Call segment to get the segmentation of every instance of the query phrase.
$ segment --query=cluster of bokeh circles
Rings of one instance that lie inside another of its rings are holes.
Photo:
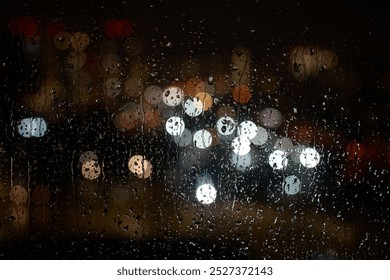
[[[277,136],[275,131],[283,125],[284,117],[281,111],[273,107],[256,108],[258,118],[252,118],[244,110],[233,114],[225,104],[219,104],[219,100],[228,96],[233,106],[243,106],[253,100],[253,88],[251,88],[251,54],[245,46],[239,46],[233,49],[231,55],[231,72],[217,78],[210,75],[206,80],[196,69],[184,81],[178,80],[162,86],[149,80],[152,75],[149,64],[142,59],[143,43],[139,38],[132,36],[132,25],[128,22],[124,22],[123,34],[110,33],[113,22],[107,22],[105,26],[107,40],[101,42],[99,55],[89,50],[91,41],[89,35],[82,31],[72,32],[66,31],[63,26],[57,24],[46,48],[55,47],[44,59],[47,75],[43,80],[39,92],[31,93],[25,106],[40,116],[24,118],[18,124],[18,133],[25,138],[38,138],[45,135],[48,128],[44,117],[50,118],[58,109],[57,100],[66,100],[71,104],[83,111],[96,105],[97,100],[105,108],[113,113],[112,121],[118,131],[132,135],[139,127],[151,129],[165,129],[166,135],[175,142],[178,148],[193,147],[204,151],[223,142],[229,147],[226,153],[230,155],[230,162],[240,173],[250,169],[252,165],[251,150],[255,147],[272,146],[266,163],[273,171],[285,170],[291,161],[306,168],[314,168],[320,163],[320,156],[315,148],[294,144],[290,138]],[[327,60],[337,61],[333,53],[315,49],[315,59],[311,52],[293,50],[292,60],[302,67],[298,69],[300,79],[311,68],[316,74],[321,67],[332,68],[336,63],[324,65]],[[104,166],[95,153],[89,150],[81,153],[79,158],[80,172],[85,179],[94,181],[104,174]],[[153,162],[145,155],[139,152],[129,155],[128,164],[129,173],[141,179],[153,177]],[[211,180],[206,180],[199,185],[195,195],[201,203],[210,204],[215,200],[217,192]],[[285,178],[285,192],[290,195],[298,193],[300,189],[300,181],[296,175],[290,175]],[[220,107],[215,117],[210,117],[210,112],[216,105]],[[64,80],[61,65],[66,69]],[[201,126],[207,117],[207,125]],[[34,51],[39,52],[39,43]],[[299,59],[308,56],[311,60]],[[217,88],[223,84],[224,89]]]

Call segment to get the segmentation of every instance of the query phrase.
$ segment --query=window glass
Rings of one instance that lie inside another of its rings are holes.
[[[283,259],[389,259],[390,168],[389,123],[390,67],[389,20],[381,6],[335,1],[317,1],[309,4],[280,1],[73,1],[2,1],[1,31],[0,158],[0,254],[2,258],[35,259]]]

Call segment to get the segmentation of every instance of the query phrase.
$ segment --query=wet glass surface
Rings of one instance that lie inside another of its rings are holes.
[[[389,177],[390,155],[389,136],[390,46],[387,28],[390,22],[383,7],[336,1],[321,1],[293,4],[286,1],[193,1],[96,1],[92,4],[76,1],[2,1],[1,14],[0,175],[0,257],[6,259],[389,259],[389,242],[390,190]]]

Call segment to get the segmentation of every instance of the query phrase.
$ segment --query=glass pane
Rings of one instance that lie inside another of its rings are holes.
[[[0,164],[0,254],[2,258],[31,259],[322,259],[389,259],[390,167],[389,134],[390,53],[388,32],[389,20],[380,5],[359,4],[348,5],[339,1],[316,1],[309,5],[284,1],[92,1],[42,1],[2,1],[1,27]]]

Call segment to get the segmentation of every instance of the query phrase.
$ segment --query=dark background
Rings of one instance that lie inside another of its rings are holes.
[[[169,186],[162,191],[151,194],[151,201],[162,196],[168,203],[176,199],[170,197],[171,187],[174,183],[167,170],[176,164],[174,144],[158,140],[164,132],[158,130],[150,142],[140,134],[129,137],[118,134],[114,127],[103,129],[110,121],[110,115],[99,105],[91,112],[73,114],[66,120],[51,127],[48,137],[40,139],[20,139],[14,130],[15,121],[27,113],[17,106],[16,97],[26,91],[34,88],[41,74],[40,64],[25,57],[20,39],[10,36],[7,27],[10,16],[29,15],[38,19],[42,25],[57,18],[64,22],[67,30],[82,30],[90,34],[92,44],[103,39],[102,25],[105,20],[112,18],[129,18],[135,23],[135,34],[145,42],[145,52],[162,66],[165,59],[180,57],[196,57],[213,53],[224,54],[228,59],[232,49],[242,43],[251,50],[256,66],[269,65],[279,75],[283,77],[288,49],[292,46],[313,44],[337,51],[339,58],[339,67],[355,74],[357,85],[342,86],[335,89],[339,94],[332,107],[322,111],[321,102],[329,87],[315,80],[298,83],[286,77],[282,82],[280,101],[268,100],[248,106],[255,108],[268,104],[277,104],[286,111],[295,106],[299,108],[301,118],[319,122],[325,120],[345,132],[345,140],[360,139],[367,135],[379,136],[389,143],[389,88],[377,86],[381,75],[390,71],[389,10],[383,5],[345,1],[316,1],[293,3],[286,1],[43,1],[3,1],[1,5],[1,35],[0,74],[2,78],[0,102],[0,153],[2,170],[0,174],[3,181],[9,181],[11,176],[9,168],[11,159],[15,161],[14,173],[22,178],[28,161],[34,162],[32,183],[51,185],[58,201],[52,207],[56,218],[54,223],[44,230],[32,225],[30,233],[0,242],[0,256],[4,258],[31,259],[91,258],[95,259],[150,258],[293,258],[389,259],[389,235],[390,195],[387,158],[382,165],[373,167],[363,181],[349,183],[338,174],[345,168],[341,159],[344,148],[335,146],[335,153],[324,151],[329,157],[328,166],[319,167],[317,180],[323,185],[321,203],[309,197],[303,197],[292,208],[290,201],[276,199],[265,192],[257,191],[258,184],[266,186],[279,179],[266,169],[250,173],[245,177],[233,175],[234,182],[251,187],[239,193],[237,197],[253,196],[257,202],[264,203],[279,213],[282,221],[291,216],[282,214],[284,208],[289,213],[303,212],[302,228],[312,209],[324,209],[324,216],[335,217],[341,213],[342,221],[352,223],[353,243],[334,245],[330,250],[320,242],[327,243],[321,238],[311,241],[302,238],[302,248],[291,252],[301,233],[299,228],[288,235],[289,222],[275,225],[281,237],[268,227],[266,237],[244,237],[247,233],[228,235],[220,240],[213,240],[209,235],[195,234],[190,238],[181,238],[171,232],[162,230],[161,235],[151,239],[132,240],[108,236],[74,234],[74,226],[62,222],[61,216],[74,210],[74,179],[71,174],[74,153],[94,147],[109,163],[106,170],[108,177],[115,178],[107,185],[114,185],[114,180],[126,183],[128,179],[126,167],[115,168],[128,158],[127,147],[133,152],[142,151],[158,158],[161,166],[157,174],[148,184]],[[206,171],[218,165],[219,157],[185,173],[182,181],[190,184],[195,173]],[[161,69],[161,84],[172,78]],[[3,214],[0,225],[8,222],[9,216]],[[218,177],[219,168],[214,168],[211,172],[214,177]],[[336,186],[339,182],[346,187],[340,191]],[[215,153],[223,157],[223,152],[215,149]],[[164,224],[160,216],[157,223]],[[259,173],[265,174],[263,178],[258,178]],[[103,189],[102,181],[97,188]]]

